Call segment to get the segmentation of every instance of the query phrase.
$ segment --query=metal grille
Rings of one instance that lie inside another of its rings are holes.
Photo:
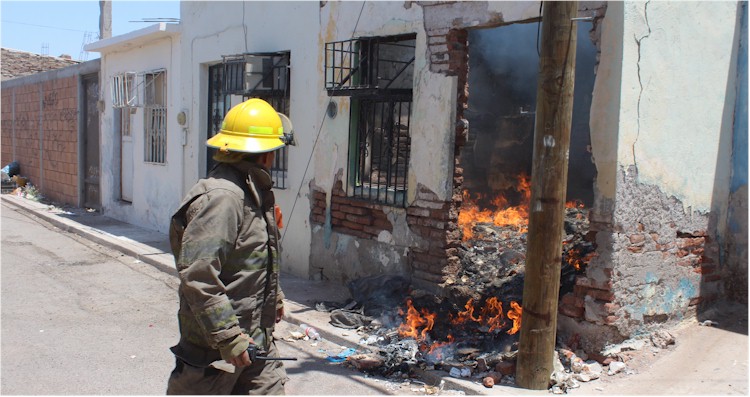
[[[218,133],[221,127],[221,124],[225,115],[231,107],[224,85],[224,80],[225,70],[224,65],[220,64],[209,67],[209,89],[207,139]],[[217,149],[209,147],[207,147],[207,151],[206,174],[214,167],[216,163],[213,159]]]
[[[146,127],[145,138],[145,156],[144,161],[146,162],[162,164],[166,163],[166,148],[167,144],[166,127],[166,121],[167,112],[166,107],[147,107],[145,110]]]
[[[154,73],[146,73],[144,77],[145,87],[144,104],[144,119],[145,131],[144,154],[144,161],[151,163],[166,164],[167,140],[166,75],[163,71]]]
[[[325,86],[331,95],[352,95],[352,91],[394,89],[411,89],[414,71],[415,49],[415,34],[395,36],[363,38],[325,43]]]
[[[136,74],[132,72],[128,72],[112,76],[111,81],[111,86],[112,106],[115,108],[120,108],[134,106],[139,106],[136,90],[135,80]]]
[[[353,186],[353,196],[388,205],[405,207],[410,149],[410,130],[411,96],[393,95],[384,95],[376,98],[361,98],[353,102],[352,121],[356,127],[356,136],[353,142],[349,160],[354,170],[354,175],[349,179]]]
[[[131,136],[131,109],[133,108],[127,107],[119,108],[120,116],[120,132],[122,136]]]
[[[241,54],[223,57],[223,63],[209,67],[209,83],[208,138],[219,132],[224,117],[233,104],[231,98],[238,95],[242,101],[252,98],[260,98],[270,103],[276,110],[289,116],[290,110],[289,102],[290,56],[288,52],[272,53]],[[287,183],[289,156],[289,148],[285,147],[277,151],[274,163],[270,171],[274,182],[274,188],[281,189],[287,189]],[[207,172],[216,164],[213,159],[216,149],[208,148]]]

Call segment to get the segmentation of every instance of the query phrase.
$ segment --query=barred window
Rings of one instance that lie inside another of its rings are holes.
[[[290,52],[283,51],[270,53],[249,53],[224,56],[222,63],[209,67],[209,82],[208,137],[215,135],[219,130],[224,117],[231,107],[251,98],[261,98],[273,106],[275,110],[290,117]],[[277,150],[274,162],[270,171],[274,182],[274,189],[287,189],[287,182],[289,151],[289,146]],[[214,166],[213,156],[215,149],[208,147],[207,166],[207,172]]]
[[[144,161],[149,163],[162,164],[166,164],[167,134],[166,81],[166,74],[163,70],[158,72],[146,73],[144,79]]]
[[[356,133],[353,140],[350,157],[355,162],[351,180],[354,196],[380,203],[397,206],[405,206],[410,148],[410,127],[411,97],[393,95],[376,98],[361,98],[354,100],[352,107],[353,117],[352,124],[356,125]]]
[[[326,43],[325,65],[326,69],[326,88],[331,96],[351,96],[349,163],[349,175],[347,181],[347,191],[354,197],[386,205],[405,207],[408,182],[408,168],[411,144],[410,131],[410,121],[413,85],[416,34],[395,36],[363,38],[338,42]]]

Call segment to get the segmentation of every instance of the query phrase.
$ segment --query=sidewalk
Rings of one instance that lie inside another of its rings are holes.
[[[9,207],[37,217],[64,231],[78,235],[102,246],[122,252],[173,276],[177,277],[167,235],[113,219],[96,212],[90,212],[82,208],[63,209],[10,194],[1,194],[0,201],[5,209]],[[281,282],[285,295],[285,321],[295,324],[307,324],[317,329],[323,338],[334,343],[362,351],[372,350],[359,344],[360,337],[355,331],[342,329],[329,324],[330,316],[328,312],[320,312],[315,309],[315,303],[323,301],[344,302],[351,296],[345,286],[330,282],[308,280],[285,273],[281,273]],[[496,386],[492,389],[486,389],[481,385],[471,381],[453,378],[441,371],[423,371],[415,369],[425,382],[438,385],[442,379],[446,382],[446,387],[461,390],[470,395],[536,395],[547,394],[547,391],[533,391],[509,387]]]

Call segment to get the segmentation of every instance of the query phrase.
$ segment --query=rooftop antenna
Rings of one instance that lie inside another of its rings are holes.
[[[139,23],[143,22],[148,23],[157,23],[161,22],[170,23],[179,23],[181,19],[177,18],[143,18],[140,20],[132,20],[127,22]]]
[[[93,41],[93,32],[87,31],[84,34],[80,52],[79,57],[79,61],[87,61],[89,56],[88,52],[84,50],[85,46]]]

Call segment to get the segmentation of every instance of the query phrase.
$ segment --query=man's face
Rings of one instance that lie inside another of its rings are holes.
[[[272,168],[275,158],[275,151],[271,151],[263,154],[260,159],[261,164],[265,167],[270,170]]]

